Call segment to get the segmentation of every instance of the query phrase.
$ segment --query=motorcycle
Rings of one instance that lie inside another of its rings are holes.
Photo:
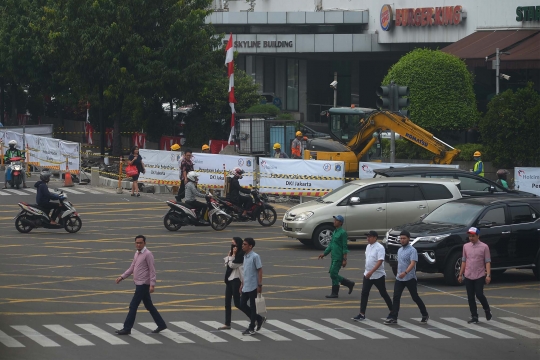
[[[165,228],[170,231],[177,231],[183,226],[211,226],[215,231],[220,231],[226,228],[230,222],[228,222],[229,215],[228,215],[220,209],[218,201],[212,196],[209,193],[206,197],[207,209],[205,216],[208,218],[208,222],[203,222],[198,219],[195,209],[191,209],[189,205],[184,203],[170,200],[166,202],[170,209],[164,216],[163,220]]]
[[[37,228],[56,229],[64,228],[68,233],[76,233],[82,228],[82,222],[77,212],[72,203],[67,200],[67,196],[60,190],[59,195],[61,196],[60,200],[61,210],[58,219],[58,224],[50,224],[51,220],[47,209],[41,209],[38,205],[22,202],[18,203],[21,210],[15,218],[15,226],[18,231],[22,233],[28,233],[33,229]]]
[[[251,208],[247,212],[247,217],[245,218],[241,216],[244,209],[234,204],[228,198],[218,198],[218,202],[219,202],[223,211],[230,216],[229,224],[233,221],[239,222],[258,221],[260,225],[267,227],[271,226],[277,221],[277,214],[273,206],[269,204],[266,194],[260,194],[257,188],[252,188],[251,194],[254,200]]]
[[[20,157],[13,157],[9,159],[10,164],[6,168],[7,175],[6,177],[7,181],[10,185],[11,188],[15,188],[19,189],[22,182],[22,175],[23,167],[21,162],[22,158]]]

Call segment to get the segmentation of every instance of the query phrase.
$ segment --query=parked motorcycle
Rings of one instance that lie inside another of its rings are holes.
[[[18,231],[22,233],[28,233],[33,229],[37,228],[58,229],[63,228],[70,233],[76,233],[82,228],[82,222],[77,212],[72,203],[67,200],[67,196],[60,190],[59,195],[61,196],[60,200],[61,210],[58,219],[58,224],[54,225],[49,223],[51,222],[48,209],[41,209],[38,205],[22,202],[18,203],[21,209],[21,210],[15,218],[15,226]]]
[[[266,194],[260,194],[258,188],[252,188],[251,194],[254,200],[251,209],[247,211],[247,218],[241,216],[244,209],[234,204],[228,198],[217,198],[222,210],[230,216],[229,223],[234,221],[239,222],[258,221],[261,225],[266,227],[271,226],[277,221],[277,214],[273,206],[269,204]]]
[[[22,157],[13,157],[9,159],[10,164],[6,167],[7,177],[6,175],[7,182],[11,188],[15,188],[19,189],[22,182],[22,178],[23,174],[22,175],[23,167],[21,161],[22,161]]]
[[[204,222],[199,220],[194,208],[192,210],[188,204],[171,200],[166,202],[170,209],[164,216],[163,219],[165,228],[170,231],[177,231],[183,226],[211,226],[215,231],[220,231],[226,228],[230,222],[227,220],[231,217],[221,210],[218,201],[212,196],[208,194],[206,197],[207,209],[205,216],[208,220],[208,222]]]

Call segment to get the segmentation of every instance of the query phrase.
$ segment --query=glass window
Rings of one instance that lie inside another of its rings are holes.
[[[483,208],[482,206],[456,202],[450,202],[442,205],[437,208],[421,221],[427,223],[432,223],[455,224],[465,226],[469,226],[477,217]]]
[[[287,88],[286,92],[287,96],[286,107],[287,110],[297,111],[299,108],[299,61],[296,59],[287,59]]]
[[[536,219],[533,218],[533,214],[529,206],[524,205],[522,206],[512,206],[510,207],[510,211],[512,222],[512,224],[516,224],[523,223],[532,222]]]
[[[360,197],[360,205],[373,204],[385,203],[386,186],[382,187],[373,187],[365,189],[360,190],[351,195],[349,198],[354,197]]]
[[[458,180],[462,181],[461,182],[460,184],[460,188],[463,192],[464,190],[475,191],[483,191],[488,192],[489,190],[490,184],[482,180],[458,175]]]
[[[268,93],[274,93],[275,91],[275,59],[266,57],[264,59],[263,92]]]
[[[438,184],[418,184],[422,191],[426,200],[450,199],[453,197],[451,193],[446,186]]]
[[[500,207],[498,208],[489,210],[480,220],[484,220],[488,221],[493,224],[498,225],[504,225],[506,222],[505,217],[505,213],[504,208]]]
[[[339,200],[353,191],[358,188],[358,186],[351,183],[346,183],[340,187],[328,193],[315,201],[319,201],[317,202],[331,203],[336,201]]]
[[[394,186],[390,185],[388,188],[388,198],[387,203],[395,202],[399,202],[418,201],[424,200],[424,198],[418,187],[413,185]]]

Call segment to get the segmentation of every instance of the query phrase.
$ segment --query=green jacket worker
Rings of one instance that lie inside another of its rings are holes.
[[[473,169],[473,173],[480,176],[484,177],[484,170],[483,163],[481,159],[481,155],[482,156],[480,151],[476,151],[473,155],[474,159],[476,162]]]
[[[347,263],[347,255],[349,251],[347,245],[347,240],[348,236],[346,232],[342,227],[344,220],[344,216],[338,215],[333,217],[335,230],[334,230],[331,241],[325,251],[317,258],[321,259],[331,253],[331,264],[329,269],[330,277],[332,280],[332,290],[331,294],[326,296],[326,298],[338,298],[340,284],[349,288],[349,295],[352,291],[355,283],[339,275],[340,267],[345,267]]]

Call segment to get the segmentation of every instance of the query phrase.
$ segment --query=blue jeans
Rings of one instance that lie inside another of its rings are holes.
[[[145,307],[150,313],[154,321],[158,327],[163,328],[167,326],[164,321],[152,302],[149,290],[151,285],[136,285],[136,289],[133,297],[129,307],[129,312],[124,323],[124,330],[131,330],[134,324],[138,307],[141,301],[142,301]]]

